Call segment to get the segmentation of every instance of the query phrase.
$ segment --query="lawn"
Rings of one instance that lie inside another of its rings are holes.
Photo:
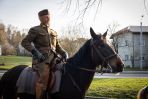
[[[31,66],[31,57],[27,57],[23,56],[25,57],[19,56],[0,56],[0,64],[2,64],[4,62],[5,65],[4,66],[0,66],[0,69],[9,69],[15,66],[20,65],[27,65]]]
[[[107,97],[115,99],[136,99],[136,96],[138,92],[142,87],[147,86],[148,86],[148,78],[110,78],[112,79],[108,78],[103,78],[97,79],[99,78],[95,79],[94,79],[87,93],[87,96],[105,97]]]

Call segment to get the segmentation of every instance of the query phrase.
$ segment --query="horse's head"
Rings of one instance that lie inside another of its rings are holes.
[[[101,66],[106,68],[107,72],[115,73],[120,72],[124,71],[123,70],[124,65],[122,60],[121,59],[112,47],[108,44],[107,44],[106,40],[107,30],[102,36],[101,34],[97,35],[91,27],[90,29],[90,33],[92,37],[91,42],[92,56],[93,60],[96,65],[101,65]],[[101,58],[101,62],[99,61]]]

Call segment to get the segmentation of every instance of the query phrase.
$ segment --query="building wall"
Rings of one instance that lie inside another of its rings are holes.
[[[134,52],[135,56],[134,54],[135,63],[135,67],[139,67],[140,65],[140,34],[134,34]],[[142,48],[142,53],[143,51],[142,55],[144,58],[143,63],[142,61],[143,67],[147,67],[148,65],[148,43],[147,45],[148,39],[148,34],[144,33],[146,34],[143,34],[143,43],[144,41]]]
[[[139,33],[125,32],[118,35],[118,53],[121,57],[123,60],[125,64],[125,66],[128,66],[138,68],[140,67],[140,35]],[[143,67],[148,67],[148,43],[147,45],[148,39],[148,33],[144,33],[143,36],[143,40],[144,38],[143,43],[144,41],[142,48],[143,55],[144,59],[142,63],[143,63]]]
[[[118,54],[120,55],[124,62],[126,66],[128,66],[132,67],[132,63],[131,59],[133,58],[131,58],[133,55],[133,49],[132,44],[133,46],[132,39],[132,34],[129,32],[124,33],[120,34],[118,41]]]

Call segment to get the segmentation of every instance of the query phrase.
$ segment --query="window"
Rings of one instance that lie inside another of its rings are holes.
[[[128,42],[129,41],[125,40],[125,46],[128,46]]]
[[[142,58],[142,61],[144,61],[144,57],[140,57],[140,61]]]
[[[125,60],[129,60],[129,55],[125,55]]]
[[[144,38],[140,44],[141,46],[145,46],[145,41]]]

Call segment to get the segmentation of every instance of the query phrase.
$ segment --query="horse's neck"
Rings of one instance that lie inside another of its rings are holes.
[[[82,67],[92,69],[93,66],[94,68],[93,64],[94,65],[92,62],[92,54],[91,56],[92,52],[91,54],[90,40],[88,40],[79,50],[72,58],[70,58],[68,62],[74,66],[78,67]]]
[[[67,65],[68,69],[69,68],[68,70],[69,73],[71,74],[75,81],[78,85],[83,91],[87,91],[86,90],[89,86],[93,78],[94,74],[93,72],[89,72],[84,70],[82,70],[79,68],[91,69],[95,70],[95,65],[94,67],[92,61],[91,57],[91,53],[90,49],[92,48],[88,47],[88,45],[85,45],[85,47],[79,50],[79,51],[75,56],[70,59],[69,60],[67,64],[68,65],[70,66],[68,67]],[[69,67],[71,67],[70,69]]]

